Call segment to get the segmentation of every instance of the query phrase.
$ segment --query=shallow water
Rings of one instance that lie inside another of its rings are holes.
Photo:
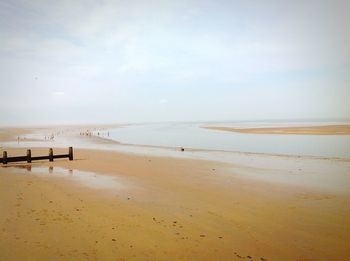
[[[44,135],[48,135],[47,131],[40,130],[25,137],[29,139],[41,139],[41,141],[32,141],[8,142],[0,144],[1,146],[28,148],[43,147],[63,148],[70,146],[80,148],[110,150],[147,155],[202,159],[226,162],[232,162],[237,156],[237,152],[290,155],[295,156],[312,156],[326,158],[337,158],[350,159],[350,135],[292,135],[237,133],[201,128],[209,123],[163,123],[161,124],[145,124],[131,125],[123,128],[95,130],[94,135],[100,138],[108,139],[107,142],[101,142],[93,137],[79,135],[82,130],[73,127],[69,130],[60,131],[52,142],[43,140]],[[303,126],[335,124],[343,123],[317,122],[305,122],[299,123],[293,122],[283,123],[253,122],[243,122],[241,123],[210,123],[215,126],[256,127],[297,126]],[[179,151],[179,147],[185,147],[184,153]],[[120,142],[121,144],[108,142],[108,140]]]
[[[194,123],[168,123],[166,124],[153,124],[137,125],[110,130],[108,138],[127,144],[156,146],[173,147],[181,147],[199,149],[218,150],[263,153],[277,154],[331,157],[350,158],[350,135],[291,135],[269,134],[250,134],[220,131],[201,128],[204,124]],[[273,126],[275,125],[266,123],[262,126]],[[105,132],[101,132],[100,135],[107,136]],[[249,126],[258,126],[251,123]],[[282,126],[290,126],[287,123]],[[298,125],[294,123],[293,126]]]

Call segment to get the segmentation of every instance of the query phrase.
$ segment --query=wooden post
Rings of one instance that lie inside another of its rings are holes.
[[[3,151],[3,164],[7,164],[7,151]]]
[[[53,150],[51,147],[49,150],[49,160],[51,163],[54,159],[53,158]]]
[[[31,163],[32,162],[31,155],[31,151],[29,148],[27,151],[27,163]]]
[[[73,159],[73,147],[69,147],[69,160],[72,161]]]

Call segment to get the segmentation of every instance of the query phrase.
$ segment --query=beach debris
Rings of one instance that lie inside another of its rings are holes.
[[[117,240],[113,238],[112,241],[116,241]]]
[[[205,237],[207,235],[201,234],[200,237]]]
[[[180,149],[182,152],[186,150],[182,147],[180,147]]]

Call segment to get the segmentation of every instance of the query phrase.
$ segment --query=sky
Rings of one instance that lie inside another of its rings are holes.
[[[350,119],[350,1],[304,1],[274,1],[176,0],[121,1],[87,0],[40,1],[36,0],[0,0],[0,126],[23,125],[178,121],[209,121],[323,119]]]

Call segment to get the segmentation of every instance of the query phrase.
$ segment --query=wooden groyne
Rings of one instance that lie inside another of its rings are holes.
[[[5,164],[12,162],[17,162],[26,161],[27,163],[31,163],[32,161],[43,160],[48,160],[52,162],[55,159],[64,158],[68,158],[70,161],[73,160],[73,147],[69,147],[68,154],[64,154],[54,155],[53,150],[52,148],[49,149],[49,153],[48,156],[38,156],[32,157],[30,148],[27,150],[27,154],[26,156],[22,156],[8,157],[7,151],[3,151],[3,156],[4,157],[0,158],[0,163]]]

